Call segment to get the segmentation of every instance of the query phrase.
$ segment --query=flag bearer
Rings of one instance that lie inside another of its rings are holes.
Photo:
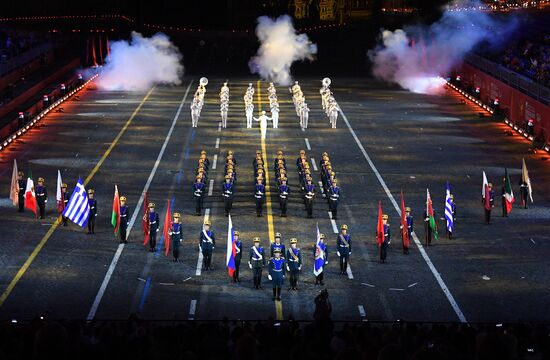
[[[126,197],[124,196],[120,196],[120,243],[127,243],[127,230],[129,219],[129,210],[127,205],[126,204]]]
[[[324,234],[320,234],[319,237],[319,242],[318,246],[319,248],[318,250],[317,245],[314,245],[314,255],[315,259],[317,259],[321,257],[325,260],[324,261],[323,265],[320,271],[321,272],[316,275],[316,280],[315,285],[319,285],[323,286],[324,284],[323,279],[324,281],[324,266],[328,264],[328,250],[327,246],[324,242],[325,236]]]
[[[18,195],[18,211],[20,212],[24,212],[24,209],[25,195],[27,181],[24,177],[24,172],[22,171],[18,171],[17,179],[19,188]]]
[[[62,192],[63,209],[67,208],[70,196],[68,190],[67,184],[65,183],[63,183],[61,188]],[[63,226],[67,226],[68,224],[68,218],[64,216],[62,216],[62,220]]]
[[[233,282],[236,283],[240,283],[239,274],[240,266],[242,258],[242,243],[239,239],[239,235],[240,235],[239,231],[234,231],[235,247],[235,256],[234,260],[235,266],[235,270],[233,273]]]
[[[40,177],[39,177],[37,182],[37,186],[35,188],[35,193],[37,202],[39,209],[40,219],[44,219],[45,215],[45,208],[47,201],[47,190],[44,184],[44,178]]]
[[[97,216],[97,201],[94,197],[94,190],[89,188],[88,193],[88,197],[89,211],[88,226],[88,230],[87,234],[95,234],[95,220]]]
[[[150,252],[156,252],[156,237],[159,230],[159,216],[155,209],[156,205],[151,201],[148,205],[149,211],[148,215],[149,229],[149,236]],[[178,220],[179,222],[179,217]]]
[[[388,223],[388,218],[389,218],[387,214],[384,214],[382,217],[384,233],[384,239],[381,245],[380,250],[380,262],[383,263],[385,262],[387,255],[387,249],[391,241],[391,238],[390,227]]]

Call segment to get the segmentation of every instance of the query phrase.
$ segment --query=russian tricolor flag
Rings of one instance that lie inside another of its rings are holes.
[[[228,268],[228,273],[231,278],[235,270],[235,257],[236,253],[235,244],[234,231],[231,218],[229,214],[228,223],[227,248],[227,257],[226,264]]]

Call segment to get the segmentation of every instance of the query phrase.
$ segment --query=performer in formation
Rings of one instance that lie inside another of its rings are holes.
[[[206,86],[208,83],[208,79],[204,78],[201,78],[193,99],[191,105],[192,127],[197,127],[200,116],[204,102],[204,97],[206,90]]]
[[[384,238],[381,244],[380,245],[380,261],[381,263],[385,263],[387,256],[387,249],[391,241],[390,227],[388,223],[388,218],[389,218],[387,214],[383,214],[382,218],[383,224]]]
[[[234,234],[235,244],[235,255],[234,259],[235,269],[233,273],[233,279],[232,279],[234,283],[240,283],[239,272],[242,259],[242,243],[239,239],[239,235],[240,235],[239,231],[234,231],[233,234]]]
[[[39,218],[44,220],[45,216],[45,207],[48,199],[47,190],[46,186],[44,185],[45,181],[43,177],[39,177],[37,181],[37,185],[35,187],[35,192],[36,200],[39,210]]]
[[[159,232],[160,226],[159,216],[155,209],[156,205],[152,201],[148,205],[149,212],[147,217],[149,233],[148,232],[149,238],[150,252],[156,252],[156,242],[157,232]]]
[[[287,217],[287,209],[288,197],[290,193],[290,188],[287,183],[286,162],[283,151],[278,149],[277,154],[275,159],[274,166],[275,179],[278,187],[278,195],[281,214],[280,212],[281,217]]]
[[[253,270],[253,282],[255,289],[261,289],[263,288],[261,284],[263,267],[265,266],[265,254],[264,250],[260,245],[260,238],[256,236],[253,240],[254,245],[251,247],[249,255],[249,263],[248,261],[249,268]]]
[[[273,127],[274,129],[278,128],[279,116],[279,104],[277,100],[277,96],[275,87],[273,83],[270,83],[270,85],[267,90],[268,92],[268,98],[270,105],[270,109]]]
[[[173,259],[174,263],[179,261],[180,246],[183,239],[182,235],[182,231],[180,221],[180,216],[181,216],[179,212],[173,212],[173,219],[172,223],[168,232],[170,239],[165,239],[165,241],[171,241]]]
[[[226,82],[225,81],[220,91],[220,112],[221,116],[222,128],[226,128],[227,126],[227,120],[229,105],[229,89]]]
[[[253,100],[254,90],[252,83],[249,83],[249,85],[244,96],[245,110],[246,117],[247,121],[247,128],[252,128],[252,124],[254,108]]]
[[[94,190],[92,189],[88,189],[88,194],[89,214],[87,226],[88,226],[88,230],[87,234],[95,234],[95,220],[97,216],[97,201],[94,197]]]
[[[315,187],[313,184],[308,159],[306,155],[305,150],[300,150],[299,155],[296,161],[301,189],[302,191],[305,208],[307,214],[307,218],[312,218],[313,204],[315,196]]]
[[[266,111],[262,111],[260,117],[256,118],[257,117],[253,117],[254,121],[256,121],[260,122],[261,138],[263,141],[266,137],[267,127],[267,121],[271,121],[273,119],[266,115]]]
[[[202,212],[204,198],[206,195],[206,185],[208,174],[209,162],[206,151],[202,149],[200,156],[195,178],[195,182],[193,185],[193,194],[195,205],[195,213],[197,216],[201,216]]]
[[[340,259],[340,274],[342,275],[346,273],[349,262],[349,258],[351,254],[352,247],[351,246],[351,236],[347,233],[348,227],[345,223],[341,227],[341,232],[337,238],[337,254]]]
[[[297,238],[290,238],[290,248],[286,251],[287,267],[287,271],[289,272],[290,276],[289,280],[290,284],[289,290],[298,290],[297,284],[298,284],[299,273],[302,267],[302,258],[300,249],[297,248]]]
[[[120,203],[120,227],[119,231],[120,235],[120,243],[127,243],[127,229],[129,221],[129,209],[127,205],[126,204],[126,198],[125,196],[121,196],[119,197]]]
[[[331,80],[328,78],[324,78],[322,81],[322,86],[319,92],[320,92],[322,100],[322,106],[328,118],[332,128],[336,128],[336,125],[338,116],[338,112],[340,109],[330,89]]]
[[[328,264],[328,246],[324,243],[325,235],[321,233],[319,236],[319,243],[314,246],[314,260],[321,259],[322,263],[318,273],[315,275],[316,277],[315,285],[319,285],[324,286],[324,266]]]
[[[254,173],[256,181],[254,187],[254,196],[256,207],[256,214],[259,218],[263,216],[263,205],[265,198],[265,186],[263,182],[264,178],[264,163],[262,153],[259,149],[256,153],[256,156],[253,162]]]
[[[284,272],[285,258],[281,256],[281,250],[277,249],[274,252],[274,257],[271,258],[268,265],[269,273],[268,278],[272,281],[273,291],[273,301],[277,300],[280,301],[281,299],[281,289],[284,283]]]
[[[199,236],[199,246],[202,252],[203,258],[203,270],[214,270],[211,263],[212,259],[212,254],[215,247],[215,236],[214,232],[210,230],[211,223],[208,219],[204,221],[203,229]]]

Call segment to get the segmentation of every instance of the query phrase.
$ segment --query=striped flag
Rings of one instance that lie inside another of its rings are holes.
[[[79,178],[71,196],[67,206],[64,210],[62,215],[66,217],[81,227],[85,227],[87,223],[89,215],[90,209],[86,192],[81,178]]]
[[[429,219],[429,225],[433,232],[434,238],[436,240],[438,240],[438,232],[437,225],[434,214],[431,197],[430,196],[429,189],[427,189],[426,211],[427,216]]]
[[[227,251],[226,264],[228,268],[228,273],[230,277],[234,277],[233,276],[235,269],[235,261],[236,251],[235,246],[234,231],[231,217],[229,214],[228,223],[227,246]]]
[[[29,167],[28,175],[25,193],[24,207],[27,209],[31,210],[35,215],[36,218],[37,216],[37,204],[35,190],[34,186],[34,182],[32,178],[32,172],[30,166]]]
[[[449,182],[447,182],[446,187],[445,209],[445,216],[447,227],[448,232],[451,233],[453,232],[454,224],[452,205],[451,195],[451,191]]]
[[[60,170],[58,170],[57,184],[56,189],[56,199],[57,203],[58,213],[62,213],[64,209],[64,195],[62,191],[62,184],[63,184],[60,172]]]
[[[317,223],[316,228],[316,233],[317,231],[316,240],[316,246],[315,253],[314,268],[313,272],[315,276],[317,276],[323,272],[323,269],[325,261],[325,255],[323,249],[322,250],[319,244],[320,244],[321,235]]]
[[[168,256],[170,250],[170,246],[171,240],[170,235],[171,231],[172,223],[171,201],[169,199],[168,201],[164,222],[164,226],[163,233],[165,248],[165,256]]]
[[[527,184],[528,192],[529,197],[531,201],[531,203],[533,203],[532,190],[531,184],[528,172],[525,161],[526,160],[522,159],[522,182],[524,182]],[[526,203],[527,201],[527,199],[523,199],[525,200]]]
[[[114,229],[114,236],[118,238],[120,227],[120,202],[118,189],[117,185],[115,185],[114,196],[113,200],[112,213],[111,223]]]
[[[509,213],[512,211],[512,205],[515,201],[513,193],[509,176],[506,167],[505,169],[505,182],[504,186],[505,194],[504,194],[506,206],[506,212]]]
[[[19,193],[21,189],[19,188],[18,173],[18,169],[16,159],[14,159],[14,163],[11,182],[10,191],[10,199],[11,199],[14,206],[18,206],[19,202]]]

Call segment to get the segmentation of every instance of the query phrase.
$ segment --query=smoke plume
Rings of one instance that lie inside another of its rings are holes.
[[[456,7],[446,9],[441,18],[430,26],[418,25],[407,27],[393,31],[381,30],[381,43],[367,54],[373,63],[373,74],[377,77],[392,83],[397,83],[402,87],[416,93],[438,94],[442,89],[445,82],[442,78],[448,75],[451,69],[461,61],[465,54],[481,43],[490,47],[495,48],[503,44],[511,32],[516,26],[516,21],[508,17],[504,22],[491,16],[488,12],[480,10],[481,4],[477,1],[463,1]]]
[[[184,69],[181,63],[182,56],[177,47],[169,40],[168,36],[162,33],[158,33],[149,38],[143,37],[140,33],[132,32],[130,41],[123,40],[112,42],[110,48],[110,54],[105,60],[105,64],[101,69],[101,74],[98,78],[98,84],[100,88],[107,90],[143,91],[156,84],[172,84],[177,85],[181,84],[181,78]]]
[[[263,79],[267,79],[281,85],[289,85],[292,80],[290,70],[292,63],[298,60],[313,60],[313,55],[317,53],[317,46],[311,43],[306,34],[297,34],[292,23],[291,19],[287,14],[276,19],[272,19],[268,17],[264,16],[258,18],[258,24],[256,30],[256,34],[261,44],[256,56],[252,57],[249,63],[250,72],[259,74]]]

